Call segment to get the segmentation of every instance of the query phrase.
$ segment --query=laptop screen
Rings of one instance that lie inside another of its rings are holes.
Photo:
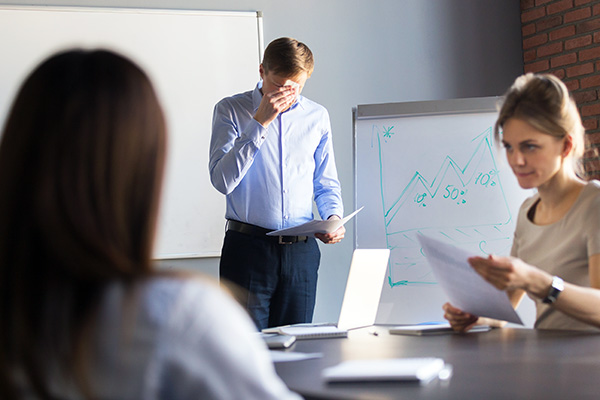
[[[351,329],[373,325],[376,317],[381,294],[390,253],[390,249],[355,249],[353,255],[343,301],[337,326],[341,329]]]

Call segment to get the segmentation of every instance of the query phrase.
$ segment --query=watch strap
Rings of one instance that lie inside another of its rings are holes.
[[[564,289],[564,282],[559,276],[554,276],[552,279],[552,283],[547,295],[541,302],[548,304],[553,304],[557,299],[560,294]]]

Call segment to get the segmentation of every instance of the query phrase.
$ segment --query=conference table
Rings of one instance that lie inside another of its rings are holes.
[[[365,399],[374,400],[397,399],[443,399],[447,400],[484,399],[600,399],[600,334],[569,331],[550,331],[514,328],[500,328],[484,332],[427,336],[390,335],[386,327],[378,326],[349,331],[348,338],[298,340],[288,351],[307,353],[321,353],[321,357],[299,361],[275,363],[276,371],[290,389],[302,395],[306,399]],[[399,358],[405,357],[440,357],[454,368],[450,379],[444,380],[436,379],[424,384],[409,382],[389,382],[369,383],[365,382],[333,383],[324,382],[321,375],[323,369],[347,360]]]

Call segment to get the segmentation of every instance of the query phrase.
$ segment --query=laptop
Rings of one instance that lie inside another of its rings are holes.
[[[296,336],[297,339],[306,339],[332,337],[346,337],[348,330],[374,325],[382,290],[390,253],[390,249],[355,249],[353,255],[339,318],[337,324],[327,323],[304,323],[264,329],[262,333],[276,333]]]
[[[353,254],[351,265],[337,327],[346,330],[369,326],[373,325],[375,322],[387,268],[390,253],[390,249],[356,249]]]

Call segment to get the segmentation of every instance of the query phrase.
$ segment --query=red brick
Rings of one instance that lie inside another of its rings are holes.
[[[581,50],[579,52],[579,60],[582,61],[586,61],[588,60],[600,58],[600,46],[597,46],[592,48]]]
[[[594,65],[593,63],[587,63],[585,64],[581,64],[570,67],[566,69],[568,78],[569,77],[579,76],[584,75],[593,74],[595,70]]]
[[[521,13],[521,22],[524,23],[530,22],[540,18],[546,15],[546,11],[543,7],[541,8],[533,9],[529,11],[525,11]]]
[[[540,20],[541,21],[536,22],[536,28],[538,32],[556,27],[562,24],[562,16],[557,16],[549,18],[548,18]]]
[[[535,0],[535,6],[539,6],[545,4],[549,2],[553,1],[555,0]]]
[[[529,23],[531,24],[524,25],[522,28],[522,36],[524,37],[532,35],[536,33],[536,28],[534,23]]]
[[[589,180],[598,180],[600,175],[593,173],[589,173],[588,175],[587,171],[584,176],[584,179]]]
[[[597,75],[588,77],[581,79],[581,88],[583,89],[593,87],[600,87],[600,75]]]
[[[585,161],[584,164],[585,175],[586,179],[597,179],[600,175],[600,171],[596,170],[595,168],[596,166],[589,161]]]
[[[599,159],[600,152],[598,148],[598,143],[590,141],[593,139],[587,139],[588,136],[595,136],[596,134],[588,131],[585,136],[587,145],[587,148],[584,154],[585,158],[584,159],[584,163],[587,163],[589,161],[594,161]],[[586,165],[585,167],[586,171],[593,171],[592,165]]]
[[[584,169],[586,172],[586,176],[588,173],[588,171],[592,171],[592,167],[591,169],[590,166],[585,165],[589,159],[596,159],[598,156],[598,149],[594,147],[591,147],[594,145],[590,144],[586,144],[586,150],[584,153],[583,163]],[[586,136],[593,134],[593,133],[589,132],[591,131],[586,129]],[[585,143],[588,143],[587,139]],[[597,178],[592,178],[595,179]]]
[[[581,33],[596,31],[600,28],[600,18],[596,18],[594,19],[583,21],[581,22],[576,25],[576,31],[578,34]]]
[[[578,6],[589,3],[593,0],[575,0],[574,5],[575,6],[577,7]]]
[[[591,173],[586,172],[584,176],[584,179],[589,180],[598,180],[598,176],[600,176],[600,175],[591,172]]]
[[[587,119],[584,119],[582,122],[583,125],[586,130],[587,131],[594,130],[598,128],[598,120],[595,118],[591,118]]]
[[[586,141],[591,144],[600,144],[600,133],[588,133],[584,136],[586,136]],[[594,151],[596,158],[598,155],[598,149],[591,149]]]
[[[598,144],[600,144],[600,133],[587,133],[585,136],[585,141],[591,145]],[[589,150],[593,150],[594,157],[598,157],[599,153],[598,149],[596,148],[592,148]]]
[[[549,69],[549,64],[548,60],[543,60],[533,63],[524,65],[524,72],[532,72],[534,73],[546,71]]]
[[[599,142],[593,142],[589,139],[590,147],[586,153],[586,157],[584,161],[586,164],[586,169],[592,170],[597,172],[600,171],[599,165],[600,163],[600,150],[598,147]],[[590,136],[595,136],[595,133],[586,133],[585,137]]]
[[[542,44],[545,44],[548,40],[548,35],[546,34],[540,34],[542,35],[537,35],[523,40],[523,49],[527,49],[538,46]]]
[[[570,50],[579,47],[583,47],[592,44],[592,35],[585,35],[587,36],[576,37],[578,38],[567,40],[565,42],[565,50]]]
[[[600,4],[598,4],[593,6],[593,15],[599,15],[600,13]]]
[[[564,81],[565,84],[570,92],[572,92],[578,89],[579,89],[579,81],[575,79],[575,80]]]
[[[580,161],[583,167],[585,179],[597,179],[596,177],[591,175],[590,173],[593,169],[586,165],[589,160],[593,160],[598,159],[598,156],[600,153],[594,142],[589,138],[596,134],[590,130],[586,129],[584,136],[584,152],[582,157]],[[595,172],[596,174],[599,172]]]
[[[556,40],[575,35],[576,31],[575,25],[571,25],[566,27],[557,29],[553,31],[549,32],[550,41],[551,40]]]
[[[537,56],[540,58],[551,55],[559,53],[563,51],[563,43],[561,42],[557,42],[542,46],[537,49]]]
[[[520,3],[520,7],[521,11],[523,11],[534,7],[534,0],[521,0]]]
[[[599,156],[597,147],[593,146],[588,154],[590,154],[590,157],[585,160],[586,168],[586,170],[595,171],[600,171],[600,158]],[[598,143],[594,143],[595,146]]]
[[[564,79],[566,75],[565,74],[565,70],[563,69],[560,69],[556,70],[549,72],[554,75],[560,79]]]
[[[585,169],[591,171],[600,171],[600,159],[599,159],[596,157],[592,158],[591,158],[585,161]]]
[[[573,7],[573,0],[560,0],[562,1],[557,1],[550,4],[545,8],[547,8],[547,12],[549,15],[552,14],[565,11]]]
[[[581,108],[581,113],[582,117],[600,115],[600,104],[593,104],[595,105],[583,106]]]
[[[598,99],[598,95],[596,90],[588,90],[586,91],[579,91],[575,93],[573,93],[573,96],[575,100],[578,105],[595,101]]]
[[[566,54],[554,57],[551,60],[551,67],[553,68],[574,63],[577,61],[577,55],[574,53],[568,53],[570,54]]]
[[[527,50],[529,51],[524,51],[523,56],[523,61],[526,63],[534,61],[536,58],[536,51],[534,50]]]
[[[594,35],[594,42],[600,42],[600,32],[595,32]]]
[[[587,159],[592,157],[596,157],[596,153],[595,149],[590,147],[591,145],[588,139],[587,138],[588,135],[586,133],[584,143],[585,141],[585,148],[583,156],[584,159]]]
[[[564,23],[567,23],[580,20],[591,17],[592,13],[591,12],[591,7],[586,7],[588,8],[584,8],[569,12],[564,15]]]
[[[568,68],[567,67],[566,73],[568,77],[571,77],[583,75],[590,74],[594,72],[594,64],[592,63],[588,63],[584,64],[578,65]]]

